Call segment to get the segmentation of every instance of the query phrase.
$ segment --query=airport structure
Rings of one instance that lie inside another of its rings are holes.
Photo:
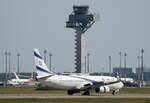
[[[141,70],[142,72],[141,68],[136,67],[138,68],[127,67],[125,68],[114,67],[113,69],[113,73],[119,73],[126,74],[124,73],[129,74],[134,73],[139,74],[140,73],[141,75]],[[150,68],[146,67],[143,67],[143,72],[150,73]]]
[[[113,73],[117,73],[122,75],[127,74],[136,73],[136,68],[128,67],[125,68],[121,67],[123,68],[118,67],[114,67],[113,69]]]
[[[75,65],[76,73],[85,73],[86,70],[85,65],[85,34],[84,34],[95,22],[97,18],[97,15],[96,15],[89,13],[89,6],[73,6],[73,12],[69,15],[69,19],[66,23],[66,27],[68,28],[72,28],[76,30],[75,41]]]

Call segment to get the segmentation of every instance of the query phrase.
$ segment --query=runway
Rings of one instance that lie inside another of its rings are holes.
[[[114,95],[108,94],[101,94],[97,95],[99,94],[94,94],[90,96],[85,96],[77,94],[75,95],[59,94],[0,94],[0,99],[15,99],[19,98],[17,99],[26,98],[41,98],[46,99],[50,98],[51,99],[64,99],[71,98],[69,99],[74,98],[150,98],[150,94],[118,94]]]

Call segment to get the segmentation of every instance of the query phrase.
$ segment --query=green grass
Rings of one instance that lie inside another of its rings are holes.
[[[150,88],[124,88],[120,89],[120,92],[118,93],[123,94],[128,94],[126,93],[135,94],[150,94]]]
[[[34,87],[0,87],[0,94],[32,94],[30,93],[35,94],[41,93],[44,94],[50,93],[49,94],[55,93],[58,94],[56,93],[61,94],[68,93],[64,90],[57,90],[53,89],[47,90],[36,90],[36,88]]]
[[[133,99],[129,98],[94,98],[92,99],[88,98],[83,99],[85,98],[81,99],[0,99],[0,103],[150,103],[150,98],[131,98]],[[33,94],[44,93],[42,94],[47,93],[51,94],[53,93],[58,94],[56,93],[61,94],[66,94],[66,91],[64,90],[56,90],[52,89],[48,90],[36,90],[36,88],[34,87],[0,87],[0,94],[31,94],[31,93]],[[130,93],[131,94],[137,93],[140,94],[150,94],[150,88],[122,88],[119,93],[122,94]]]
[[[40,94],[38,93],[43,94],[48,94],[46,93],[50,94],[54,94],[52,93],[57,94],[65,94],[68,92],[65,90],[57,90],[53,89],[45,90],[36,90],[36,88],[34,87],[0,87],[0,94],[32,94],[30,93],[35,94]],[[119,93],[122,94],[128,94],[126,93],[135,94],[135,93],[142,94],[150,94],[150,88],[123,88],[121,89],[120,89]],[[91,91],[94,92],[96,91]]]
[[[122,98],[118,99],[102,98],[97,98],[95,99],[0,99],[0,103],[150,103],[150,99],[142,98],[144,99],[127,99],[129,98],[124,99]]]

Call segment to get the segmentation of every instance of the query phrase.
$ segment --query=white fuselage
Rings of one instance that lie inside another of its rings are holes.
[[[104,76],[83,76],[71,75],[67,76],[61,75],[55,75],[53,76],[52,76],[46,79],[39,79],[40,82],[45,85],[49,87],[51,87],[59,89],[64,89],[68,90],[75,89],[80,89],[84,87],[84,85],[89,84],[93,85],[91,84],[94,82],[102,82],[106,83],[115,82],[117,83],[108,84],[107,87],[108,85],[111,90],[118,90],[123,87],[123,83],[121,82],[116,82],[117,80],[118,79],[114,77]]]
[[[20,80],[16,79],[12,79],[8,81],[10,82],[9,83],[13,85],[25,85],[29,83],[30,82],[29,79],[18,79]]]

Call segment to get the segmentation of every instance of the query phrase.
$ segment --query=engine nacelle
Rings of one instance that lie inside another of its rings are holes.
[[[103,93],[110,92],[110,88],[107,86],[102,86],[98,88],[95,88],[96,93]]]

